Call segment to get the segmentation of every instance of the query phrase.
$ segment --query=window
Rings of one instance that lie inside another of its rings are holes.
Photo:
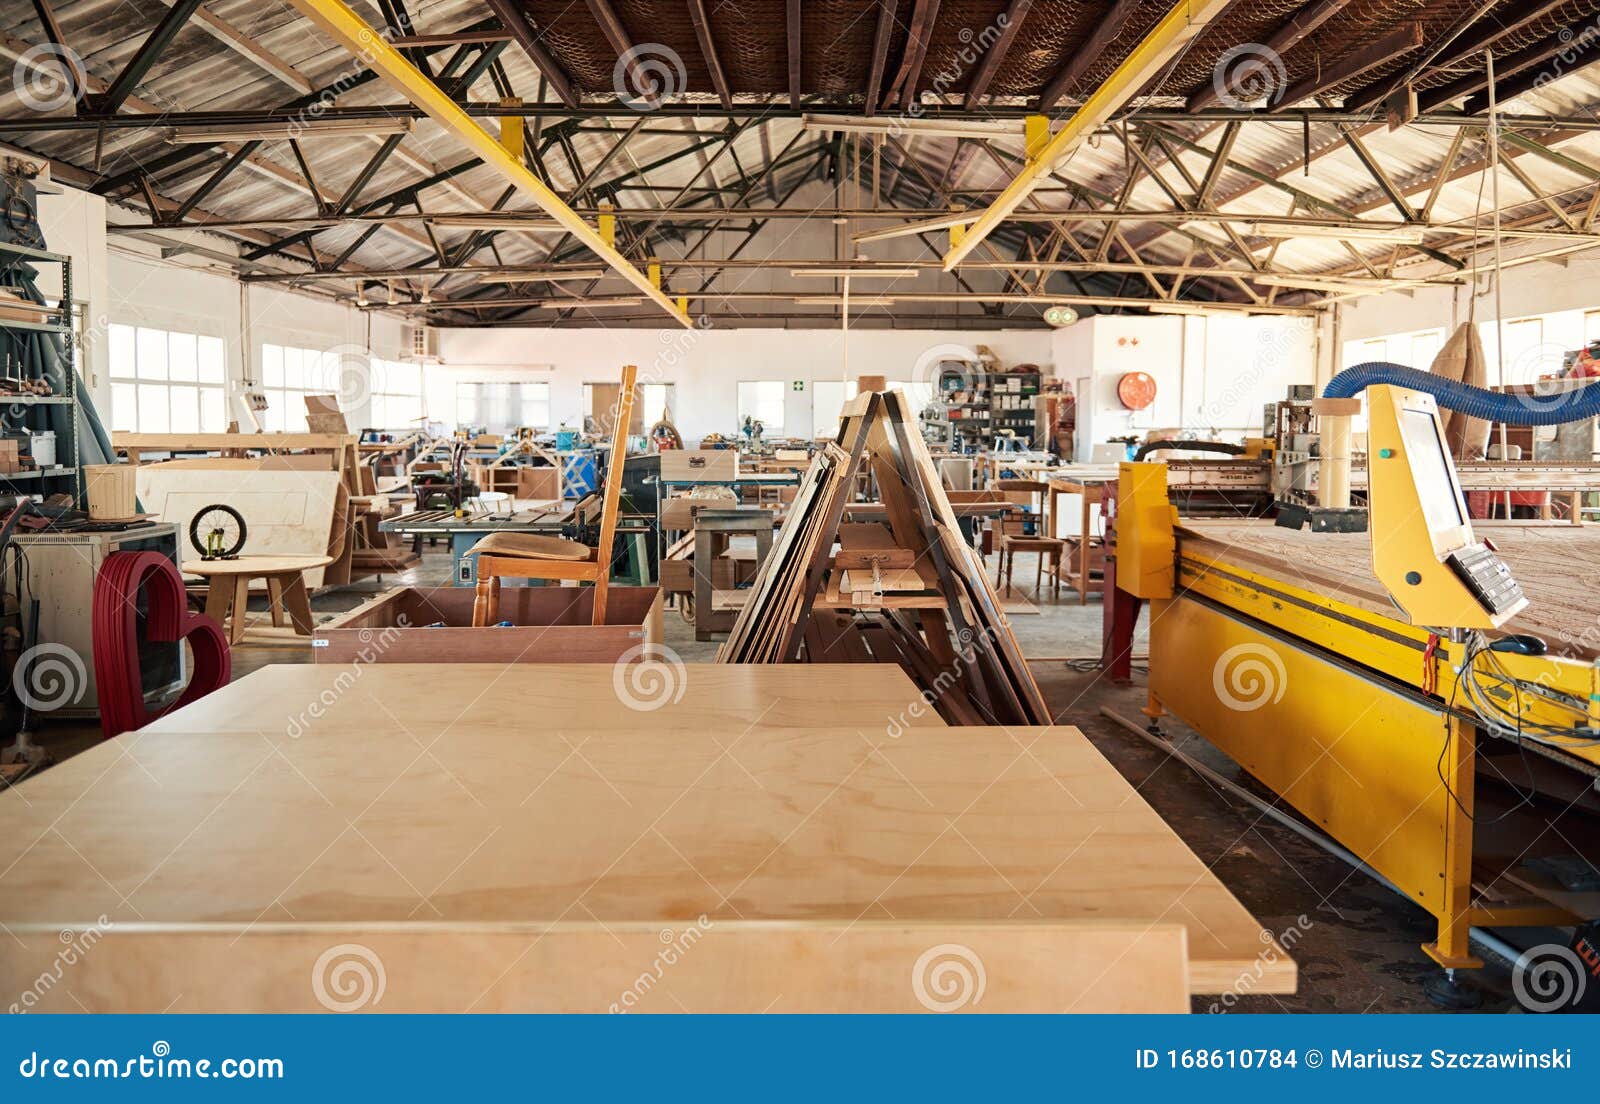
[[[423,372],[421,363],[382,360],[375,357],[372,361],[372,387],[369,426],[378,429],[403,430],[420,428],[425,415]]]
[[[305,432],[307,427],[304,397],[309,394],[336,395],[343,393],[340,377],[342,368],[338,354],[304,348],[264,343],[261,348],[261,386],[268,398],[268,408],[261,418],[266,431]]]
[[[114,430],[162,433],[220,432],[227,428],[225,349],[221,338],[112,323],[108,329],[109,361],[112,396],[111,422]]]
[[[741,381],[738,385],[738,416],[741,427],[746,416],[762,422],[765,437],[779,437],[784,435],[785,402],[788,385],[782,381]]]
[[[1486,355],[1489,383],[1496,386],[1502,381],[1499,374],[1503,370],[1503,382],[1509,385],[1532,384],[1541,377],[1559,373],[1563,367],[1566,348],[1558,344],[1547,344],[1544,339],[1546,321],[1542,317],[1480,323],[1479,328]],[[1503,333],[1504,344],[1503,361],[1498,346]]]
[[[641,386],[641,395],[646,431],[664,418],[672,418],[675,412],[675,385],[671,383],[661,384],[647,384]]]
[[[858,394],[858,382],[827,379],[813,381],[813,438],[834,438],[838,432],[843,405]]]
[[[933,401],[935,385],[930,380],[916,380],[912,381],[888,381],[889,390],[903,391],[907,396],[913,416],[917,415]]]
[[[675,416],[675,383],[655,384],[638,384],[638,395],[635,406],[634,423],[642,426],[645,433],[665,416]],[[593,384],[585,383],[582,387],[582,409],[586,414],[593,411]]]
[[[509,435],[522,426],[531,426],[542,429],[552,428],[550,405],[550,384],[541,382],[458,382],[456,389],[456,419],[459,428],[479,428],[488,433]]]

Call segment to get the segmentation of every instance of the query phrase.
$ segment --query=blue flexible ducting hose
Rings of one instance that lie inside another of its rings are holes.
[[[1349,398],[1358,396],[1371,384],[1388,384],[1432,394],[1441,407],[1480,419],[1521,426],[1547,426],[1580,421],[1600,415],[1600,386],[1587,386],[1544,396],[1503,394],[1388,362],[1368,362],[1348,368],[1334,376],[1325,389],[1324,398]]]

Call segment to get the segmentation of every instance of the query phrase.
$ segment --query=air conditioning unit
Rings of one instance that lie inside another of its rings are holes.
[[[438,350],[438,334],[434,328],[424,325],[408,325],[403,328],[403,359],[411,362],[436,363],[440,361]]]

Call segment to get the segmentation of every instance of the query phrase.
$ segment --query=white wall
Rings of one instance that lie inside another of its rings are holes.
[[[1290,317],[1251,317],[1215,314],[1204,316],[1094,316],[1052,335],[1056,374],[1068,380],[1079,395],[1078,460],[1089,460],[1093,444],[1128,435],[1143,436],[1151,430],[1186,430],[1231,441],[1260,432],[1264,404],[1283,398],[1289,385],[1316,381],[1318,337],[1312,320]],[[1156,380],[1155,402],[1144,411],[1129,411],[1117,397],[1117,382],[1128,372],[1144,372]]]
[[[642,383],[676,383],[675,422],[687,438],[697,439],[710,432],[734,433],[737,429],[737,383],[758,380],[805,381],[804,392],[787,391],[784,434],[809,437],[812,425],[812,381],[875,374],[902,381],[916,379],[919,364],[931,350],[952,344],[989,347],[1006,367],[1033,362],[1050,376],[1050,334],[1046,331],[856,331],[849,336],[847,369],[841,333],[831,330],[714,330],[507,329],[447,329],[439,332],[443,370],[430,369],[428,405],[433,416],[453,418],[455,382],[497,379],[550,381],[552,420],[574,426],[581,425],[583,383],[617,381],[622,365],[637,364]],[[549,366],[549,372],[532,371],[533,366]]]

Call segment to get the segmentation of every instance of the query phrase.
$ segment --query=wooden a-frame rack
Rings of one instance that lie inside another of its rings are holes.
[[[816,456],[799,489],[786,521],[718,658],[723,663],[897,662],[925,692],[925,700],[952,724],[1049,724],[1051,719],[978,555],[964,539],[903,392],[862,393],[846,405],[839,435]],[[862,470],[870,472],[881,499],[885,524],[848,522]]]

